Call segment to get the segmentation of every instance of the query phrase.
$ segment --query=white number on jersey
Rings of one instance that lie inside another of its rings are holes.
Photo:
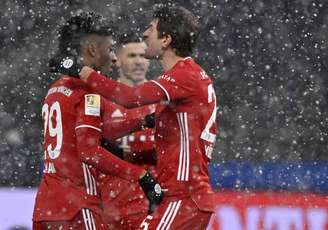
[[[44,122],[44,136],[45,138],[48,133],[50,137],[56,137],[56,146],[52,146],[52,144],[48,144],[46,151],[48,152],[48,156],[52,159],[55,159],[59,157],[62,145],[63,139],[62,119],[61,110],[59,102],[56,102],[51,105],[50,110],[48,104],[44,104],[42,108],[42,115]],[[56,125],[54,128],[54,122],[52,121],[54,117],[54,112],[56,115]]]
[[[143,230],[148,230],[149,226],[149,223],[147,223],[148,220],[152,220],[154,218],[150,215],[148,215],[143,221],[140,226],[141,228],[142,226]]]
[[[209,84],[208,87],[208,103],[214,103],[214,107],[211,115],[206,125],[204,130],[202,131],[201,138],[202,139],[211,143],[214,143],[216,138],[216,133],[212,133],[210,132],[210,128],[215,124],[217,108],[216,105],[216,97],[214,89],[212,84]],[[211,155],[213,148],[211,147],[206,147],[206,154],[211,160]]]

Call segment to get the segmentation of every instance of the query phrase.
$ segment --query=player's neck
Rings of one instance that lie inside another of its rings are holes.
[[[165,72],[169,70],[179,61],[184,59],[184,57],[177,56],[173,51],[169,50],[167,50],[163,55],[161,59],[160,58],[160,62]]]

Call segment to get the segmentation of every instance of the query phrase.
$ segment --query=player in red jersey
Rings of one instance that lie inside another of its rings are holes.
[[[163,202],[152,215],[148,215],[140,225],[140,229],[205,229],[215,208],[214,195],[209,182],[208,167],[216,137],[216,97],[212,81],[206,73],[190,56],[198,35],[199,26],[196,17],[183,7],[173,6],[161,6],[154,11],[153,19],[144,33],[144,38],[147,45],[146,58],[158,59],[165,71],[162,75],[151,81],[136,87],[130,87],[107,78],[96,72],[91,68],[84,66],[80,72],[77,61],[70,69],[95,90],[109,99],[127,107],[132,107],[161,102],[156,108],[156,131],[155,136],[157,159],[157,169],[158,179],[165,190],[165,196]]]
[[[88,230],[99,229],[108,229],[102,218],[101,202],[96,181],[98,173],[112,174],[129,181],[138,181],[150,202],[159,203],[162,195],[160,186],[147,171],[141,168],[121,160],[100,146],[100,139],[102,135],[108,133],[107,128],[103,121],[103,117],[112,112],[112,103],[92,92],[88,86],[79,79],[72,76],[63,76],[52,84],[45,98],[42,109],[42,114],[44,138],[44,173],[37,193],[33,216],[33,229],[84,229]],[[61,54],[76,52],[76,55],[81,55],[81,63],[92,66],[99,71],[106,72],[111,64],[114,57],[112,50],[112,33],[110,24],[100,15],[93,13],[82,13],[71,18],[61,27],[59,47]],[[68,67],[72,64],[72,60],[66,59],[60,64],[63,68]],[[130,127],[136,126],[141,123],[137,115],[133,115],[136,124]]]
[[[143,193],[140,187],[137,183],[131,183],[116,176],[101,174],[100,177],[100,186],[99,186],[104,208],[104,218],[108,224],[110,229],[136,229],[147,214],[148,208],[148,202]],[[145,58],[145,50],[146,46],[135,33],[126,33],[121,35],[117,42],[118,48],[116,52],[117,56],[116,64],[119,69],[119,76],[118,81],[130,86],[139,85],[147,81],[146,75],[149,65],[149,60]],[[153,175],[155,174],[155,167],[156,161],[154,158],[155,154],[154,129],[147,128],[115,140],[111,144],[116,146],[115,151],[121,151],[121,154],[124,155],[124,159],[129,161],[135,164],[139,164]],[[113,112],[111,116],[105,119],[109,124],[115,124],[117,119],[124,119],[126,113],[124,108],[117,107]],[[148,105],[140,107],[140,112],[146,114],[154,113],[155,109],[155,105]]]

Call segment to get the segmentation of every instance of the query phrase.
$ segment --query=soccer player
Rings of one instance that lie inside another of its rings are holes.
[[[200,66],[190,57],[199,33],[199,25],[195,16],[185,8],[178,6],[162,6],[154,10],[153,18],[144,34],[144,39],[147,46],[145,57],[151,59],[158,59],[163,67],[165,72],[155,79],[135,87],[130,87],[105,77],[95,71],[91,67],[84,66],[80,72],[77,63],[69,69],[82,78],[89,86],[107,98],[127,107],[131,107],[162,102],[156,106],[156,131],[155,136],[157,159],[157,179],[161,182],[165,195],[163,202],[152,215],[148,215],[140,225],[140,229],[205,229],[215,208],[214,195],[209,182],[208,167],[216,137],[216,98],[212,80]]]
[[[104,218],[108,224],[110,229],[136,229],[147,214],[148,208],[148,202],[143,193],[140,187],[137,183],[131,183],[116,176],[101,174],[99,179],[100,183],[100,192],[104,208]],[[118,81],[130,86],[134,86],[139,85],[147,81],[146,75],[149,65],[149,60],[145,58],[145,52],[146,46],[135,33],[126,33],[121,35],[117,42],[118,44],[116,65],[119,69],[119,76]],[[135,132],[111,142],[112,145],[116,145],[115,151],[121,151],[124,156],[124,159],[143,167],[153,175],[155,174],[155,166],[156,162],[155,155],[154,129],[147,128],[140,131]],[[105,120],[110,124],[115,124],[117,119],[124,119],[126,113],[124,108],[117,107],[109,118]],[[155,111],[155,105],[147,105],[139,108],[139,112],[145,115]]]
[[[111,103],[99,95],[91,92],[89,87],[79,79],[70,74],[70,76],[63,76],[52,84],[44,100],[42,108],[42,114],[44,138],[44,173],[36,197],[33,218],[33,229],[84,229],[88,230],[99,229],[108,229],[102,218],[101,202],[96,180],[98,173],[112,174],[129,181],[138,181],[145,193],[147,198],[152,202],[159,203],[162,195],[161,188],[151,175],[143,169],[121,160],[100,146],[100,140],[104,126],[103,117],[112,112]],[[114,56],[111,48],[113,43],[111,25],[101,15],[93,13],[82,13],[69,19],[61,28],[59,46],[60,55],[74,54],[81,57],[80,62],[104,73],[109,72]],[[68,68],[72,65],[72,60],[66,59],[61,62],[60,66]],[[56,57],[53,62],[57,61]]]

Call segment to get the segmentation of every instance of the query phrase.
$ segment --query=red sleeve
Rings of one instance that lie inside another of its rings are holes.
[[[130,87],[126,85],[110,79],[94,71],[90,75],[87,80],[87,84],[94,90],[110,100],[115,102],[128,108],[138,107],[142,105],[154,104],[166,99],[165,93],[158,85],[153,82],[147,82],[141,85],[134,87]]]
[[[164,74],[153,80],[150,81],[158,85],[165,93],[165,95],[168,101],[173,101],[181,99],[187,98],[197,93],[198,85],[198,81],[196,80],[200,77],[195,77],[196,72],[192,72],[190,73],[187,71],[179,69],[180,70],[173,70]]]
[[[132,132],[137,131],[141,129],[143,124],[145,114],[138,108],[130,110],[116,104],[105,99],[104,100],[104,108],[103,121],[102,132],[103,130],[102,136],[106,139],[112,141],[116,139],[124,136]]]
[[[77,112],[76,137],[78,154],[80,154],[81,161],[85,163],[93,166],[97,169],[103,173],[121,177],[122,179],[131,180],[137,181],[144,170],[141,168],[129,163],[122,160],[112,154],[100,146],[101,131],[100,126],[102,122],[102,114],[96,109],[101,106],[100,102],[101,102],[99,95],[89,94],[85,95],[85,99],[78,105]]]

